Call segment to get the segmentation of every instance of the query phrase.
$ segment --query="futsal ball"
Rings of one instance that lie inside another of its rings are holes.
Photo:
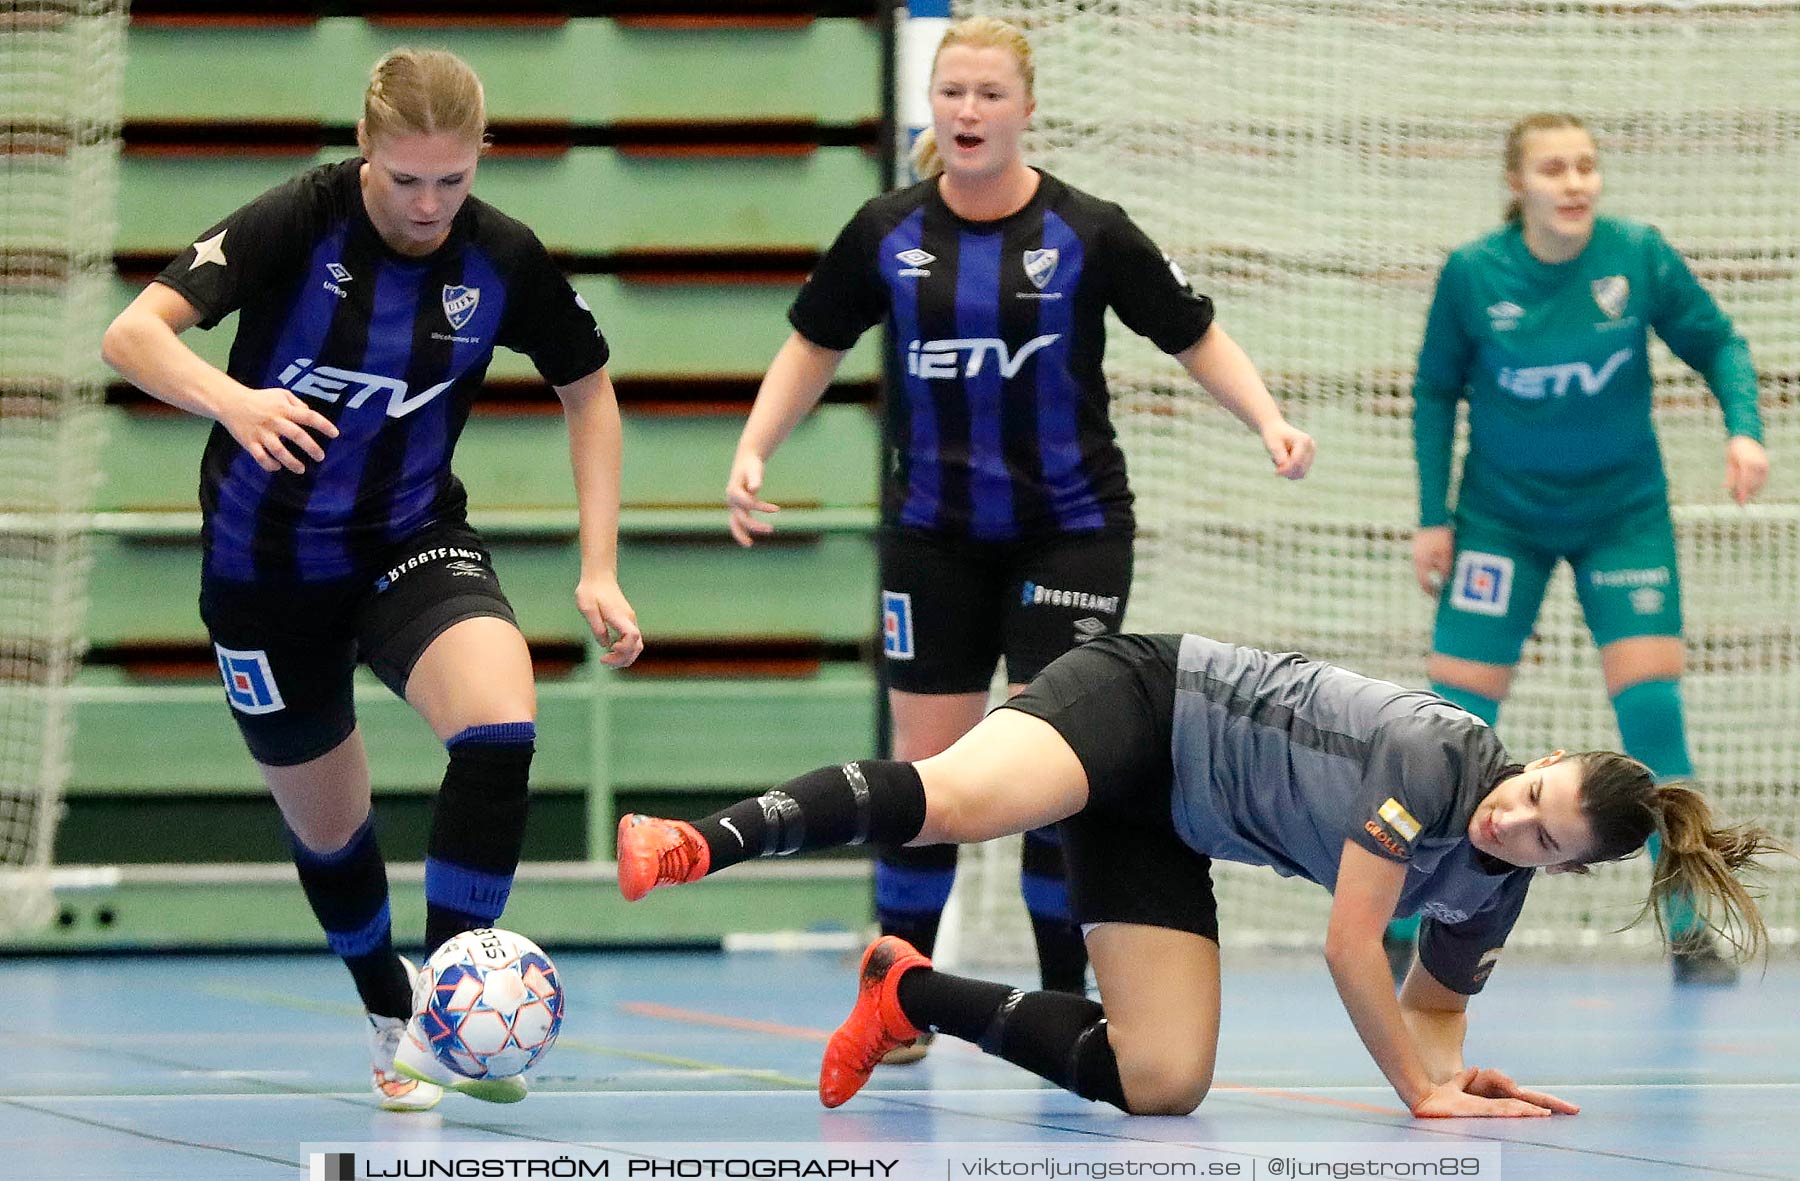
[[[534,942],[516,933],[498,929],[476,929],[447,940],[429,959],[415,982],[414,1008],[434,1055],[453,1072],[472,1079],[495,1079],[515,1076],[529,1069],[549,1050],[559,1031],[564,1009],[564,994],[553,962]]]

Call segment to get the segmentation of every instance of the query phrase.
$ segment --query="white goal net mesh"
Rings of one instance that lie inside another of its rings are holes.
[[[1721,415],[1699,379],[1657,345],[1657,420],[1671,480],[1681,561],[1689,670],[1684,685],[1697,772],[1725,816],[1767,824],[1791,843],[1800,833],[1800,119],[1800,2],[1621,4],[1518,0],[995,0],[956,9],[1009,19],[1027,31],[1036,52],[1038,109],[1027,157],[1073,184],[1120,203],[1217,303],[1220,323],[1250,352],[1291,418],[1319,441],[1315,474],[1297,485],[1274,478],[1258,443],[1148,344],[1114,324],[1107,357],[1117,425],[1127,446],[1142,525],[1129,629],[1187,631],[1334,660],[1373,676],[1423,686],[1432,607],[1413,582],[1409,547],[1416,515],[1409,390],[1427,304],[1445,251],[1497,225],[1504,198],[1500,156],[1506,128],[1533,109],[1578,113],[1599,141],[1608,211],[1657,223],[1748,338],[1762,377],[1762,410],[1774,474],[1763,497],[1745,510],[1724,496]],[[1618,732],[1565,567],[1558,573],[1499,723],[1501,737],[1525,758],[1557,748],[1617,748]],[[1537,885],[1513,946],[1647,953],[1653,927],[1613,936],[1644,898],[1649,872],[1641,859],[1581,879],[1548,878]],[[1282,881],[1265,868],[1217,867],[1225,943],[1304,947],[1321,942],[1329,898],[1314,886]],[[1017,900],[1015,853],[971,853],[959,892],[963,952],[1029,963],[1031,941]],[[1766,915],[1780,945],[1800,940],[1800,867],[1790,863],[1767,882]]]
[[[90,507],[97,483],[103,379],[98,352],[109,296],[125,29],[124,0],[10,0],[0,3],[0,934],[41,925],[52,912],[49,869],[69,749],[69,687],[83,650],[88,552],[83,514]]]

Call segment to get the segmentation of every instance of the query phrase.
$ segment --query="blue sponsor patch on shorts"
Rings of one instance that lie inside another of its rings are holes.
[[[910,594],[883,590],[882,595],[882,619],[883,653],[886,658],[896,660],[910,660],[914,658],[914,638]]]
[[[265,652],[261,650],[245,651],[227,649],[215,643],[215,649],[228,700],[234,709],[241,713],[255,715],[277,712],[285,707]]]

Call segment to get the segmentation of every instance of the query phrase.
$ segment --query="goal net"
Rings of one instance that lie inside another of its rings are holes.
[[[71,718],[67,693],[83,648],[88,554],[83,515],[91,506],[97,480],[102,377],[98,349],[108,302],[124,50],[125,0],[6,0],[0,3],[0,417],[0,935],[41,925],[52,912],[49,867],[68,755]]]
[[[1775,474],[1758,503],[1741,509],[1724,496],[1721,415],[1699,379],[1658,344],[1656,418],[1671,482],[1683,582],[1690,737],[1700,778],[1726,817],[1763,822],[1791,843],[1800,832],[1800,306],[1800,176],[1800,4],[1792,0],[1628,4],[1566,0],[985,0],[955,13],[997,15],[1023,27],[1036,50],[1038,108],[1027,157],[1073,184],[1120,203],[1217,303],[1219,321],[1251,354],[1292,420],[1317,438],[1320,456],[1310,478],[1294,485],[1273,477],[1259,444],[1148,344],[1114,323],[1106,361],[1117,425],[1129,454],[1141,529],[1130,629],[1187,631],[1334,660],[1371,675],[1422,687],[1433,607],[1413,581],[1409,549],[1416,513],[1409,388],[1432,284],[1446,250],[1497,225],[1504,200],[1500,159],[1505,129],[1530,110],[1571,110],[1595,132],[1605,178],[1604,210],[1657,223],[1749,339],[1762,379],[1762,412]],[[1498,725],[1503,740],[1525,758],[1554,749],[1618,748],[1618,732],[1565,566],[1557,575]],[[1512,945],[1607,954],[1649,953],[1654,927],[1613,935],[1645,898],[1649,873],[1643,859],[1538,883]],[[1260,868],[1217,867],[1225,943],[1312,947],[1322,941],[1329,898]],[[1015,853],[973,853],[960,892],[962,951],[1029,963],[1031,946],[1017,898]],[[1790,862],[1766,881],[1765,911],[1779,946],[1800,940],[1800,868]]]

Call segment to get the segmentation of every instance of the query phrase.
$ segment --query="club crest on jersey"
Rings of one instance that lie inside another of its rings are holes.
[[[1595,304],[1611,319],[1618,319],[1622,314],[1629,299],[1630,290],[1628,278],[1621,275],[1614,275],[1592,281],[1591,288]]]
[[[452,329],[460,330],[474,314],[479,304],[480,294],[479,288],[461,286],[443,285],[442,305],[447,319]]]
[[[1451,606],[1458,610],[1493,616],[1505,616],[1509,606],[1514,564],[1510,557],[1464,550],[1458,557],[1450,598]]]
[[[249,715],[258,715],[276,712],[286,708],[263,650],[231,650],[215,643],[215,652],[229,703],[238,712]]]
[[[936,256],[922,249],[912,248],[895,254],[894,258],[904,265],[898,274],[907,277],[929,277],[930,272],[927,268],[929,264],[936,261]]]
[[[882,593],[882,615],[883,653],[886,658],[894,660],[912,660],[915,654],[914,649],[910,593],[884,591]]]
[[[1026,276],[1036,289],[1042,290],[1055,274],[1059,260],[1059,250],[1055,248],[1024,250],[1023,263]]]

